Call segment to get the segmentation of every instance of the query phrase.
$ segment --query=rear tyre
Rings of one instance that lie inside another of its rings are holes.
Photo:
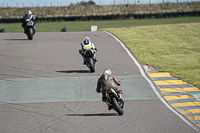
[[[95,71],[94,63],[92,58],[89,58],[90,71],[92,72],[96,72]]]
[[[111,100],[112,103],[114,108],[115,108],[119,115],[123,115],[124,111],[120,108],[115,97],[112,97]]]

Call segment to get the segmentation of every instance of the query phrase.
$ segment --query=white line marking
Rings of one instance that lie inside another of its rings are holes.
[[[141,74],[147,81],[150,85],[153,90],[159,98],[165,105],[166,106],[173,112],[178,116],[186,123],[191,127],[197,131],[200,132],[200,129],[196,126],[193,124],[187,119],[182,115],[172,108],[163,98],[159,93],[152,82],[146,75],[146,74],[143,69],[139,62],[137,60],[128,49],[119,39],[110,33],[106,31],[103,31],[108,34],[117,40],[125,50],[127,53],[131,58],[137,66],[138,67]]]

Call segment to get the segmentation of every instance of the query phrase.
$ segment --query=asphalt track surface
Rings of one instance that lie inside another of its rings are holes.
[[[0,125],[0,133],[99,133],[103,132],[108,133],[114,132],[133,133],[192,133],[196,131],[165,106],[153,91],[149,84],[140,73],[138,68],[126,52],[116,40],[105,32],[81,32],[59,33],[36,33],[32,41],[26,39],[26,36],[22,33],[6,33],[0,35]],[[125,114],[119,117],[116,112],[107,110],[107,105],[101,101],[101,95],[95,92],[97,80],[105,68],[110,68],[115,76],[122,81],[120,88],[124,91],[125,106],[124,110]],[[87,67],[83,65],[83,61],[78,52],[80,42],[88,35],[98,48],[96,69],[96,73],[90,73]]]

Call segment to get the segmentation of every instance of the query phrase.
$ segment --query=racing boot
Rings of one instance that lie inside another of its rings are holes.
[[[83,62],[84,60],[83,65],[86,65],[86,59],[83,55]]]
[[[24,27],[24,32],[26,35],[26,29]]]
[[[85,58],[83,64],[86,65],[86,60]]]
[[[95,62],[97,62],[96,55],[96,53],[93,58]]]
[[[105,96],[103,96],[102,99],[102,101],[106,103],[108,106],[108,110],[111,110],[112,108],[112,104],[110,104],[107,100]]]
[[[112,104],[110,104],[110,103],[106,101],[106,103],[108,106],[108,110],[111,110],[112,108]]]
[[[36,24],[34,27],[34,32],[36,32]]]

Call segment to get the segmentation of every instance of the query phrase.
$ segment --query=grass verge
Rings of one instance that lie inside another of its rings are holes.
[[[200,35],[200,23],[193,23],[187,24],[170,24],[150,26],[143,26],[127,28],[113,28],[101,29],[109,32],[113,34],[119,38],[128,48],[136,57],[141,64],[153,66],[160,71],[165,71],[170,72],[173,76],[197,87],[200,88],[200,45],[199,41]]]
[[[176,18],[158,19],[152,19],[130,20],[116,20],[98,21],[82,21],[64,22],[66,21],[60,22],[38,22],[36,25],[37,32],[60,32],[60,30],[64,27],[66,27],[67,31],[67,32],[86,31],[90,31],[92,25],[97,25],[98,27],[98,29],[105,28],[111,28],[130,27],[140,26],[149,25],[153,25],[170,24],[183,23],[187,23],[200,22],[200,17],[183,17],[181,18]],[[0,29],[4,27],[5,27],[6,32],[23,32],[23,28],[21,27],[21,23],[0,23]]]

